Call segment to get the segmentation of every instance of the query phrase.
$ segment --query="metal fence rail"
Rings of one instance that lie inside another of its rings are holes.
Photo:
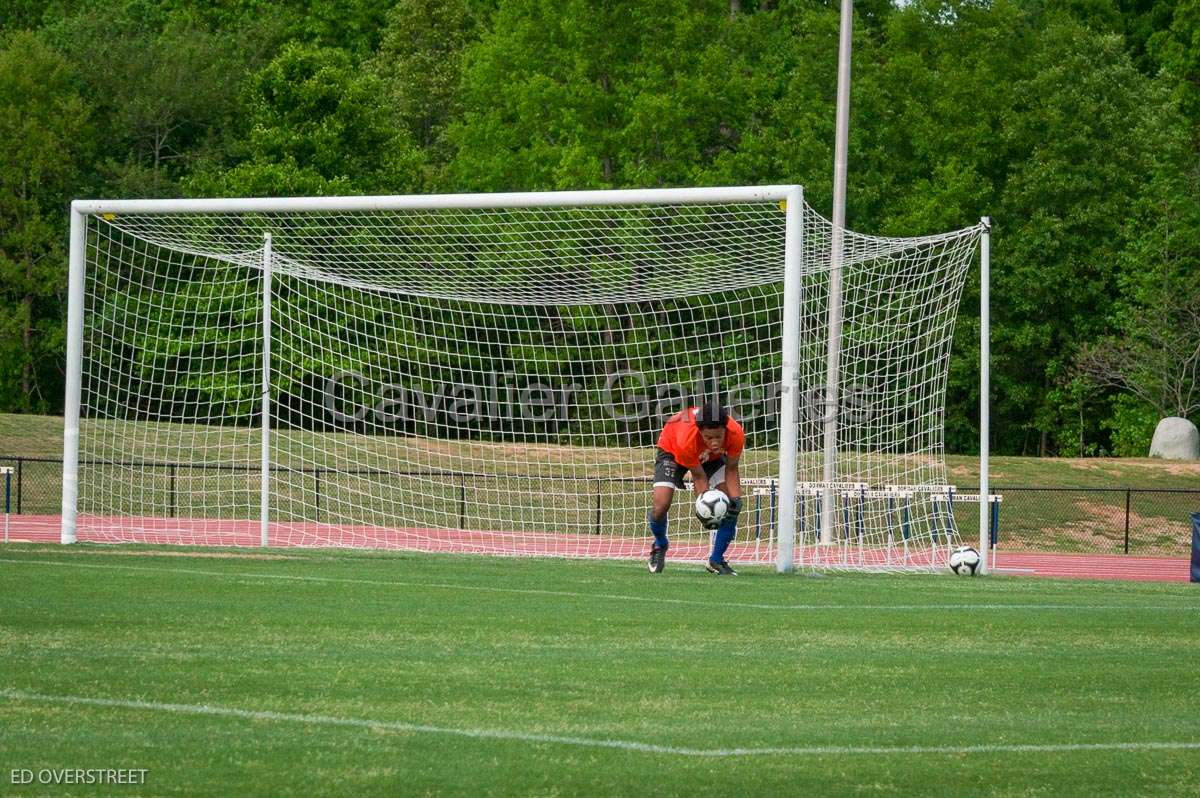
[[[1001,551],[1122,554],[1141,556],[1188,557],[1191,543],[1190,513],[1200,512],[1200,488],[1157,489],[1124,487],[1100,488],[1045,487],[996,485],[992,491],[1002,495],[996,544]],[[53,458],[0,456],[0,466],[13,467],[11,511],[19,515],[58,515],[61,509],[62,460]],[[187,515],[190,508],[179,486],[188,473],[217,470],[251,470],[249,466],[222,466],[210,464],[148,463],[135,465],[161,472],[165,506],[171,514]],[[959,531],[965,540],[978,540],[978,508],[973,503],[953,507]],[[589,478],[595,485],[594,504],[585,510],[598,519],[605,510],[605,500],[618,501],[607,482],[629,482],[631,478]],[[348,473],[331,469],[314,468],[301,470],[311,479],[319,512],[323,489]],[[470,474],[455,474],[456,484],[453,501],[465,502],[465,491]],[[385,474],[367,469],[352,475],[361,478]]]
[[[1200,489],[1097,488],[996,487],[1004,496],[998,546],[1008,550],[1118,554],[1145,556],[1187,556],[1190,551],[1190,513],[1200,511]]]

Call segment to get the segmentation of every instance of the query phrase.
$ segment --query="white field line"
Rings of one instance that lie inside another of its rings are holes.
[[[911,611],[1031,610],[1046,611],[1171,611],[1200,612],[1200,605],[1150,606],[1111,604],[1055,604],[1039,603],[1005,604],[989,603],[928,604],[776,604],[678,599],[657,596],[597,593],[412,581],[384,580],[245,572],[230,572],[180,568],[159,568],[143,566],[0,558],[0,563],[171,574],[245,580],[259,579],[330,584],[349,584],[405,588],[426,588],[458,591],[553,596],[577,599],[597,599],[662,604],[769,610],[818,611],[874,610]]]
[[[0,697],[11,700],[138,710],[186,715],[213,716],[260,721],[360,728],[406,733],[450,735],[467,738],[508,740],[536,744],[548,744],[615,749],[631,752],[713,758],[775,755],[792,756],[822,756],[1005,753],[1036,753],[1041,752],[1199,750],[1200,742],[1159,741],[1043,744],[993,744],[926,746],[823,746],[702,749],[660,745],[623,740],[529,733],[512,730],[443,727],[432,725],[319,715],[252,710],[229,707],[42,694],[12,689],[0,689]]]

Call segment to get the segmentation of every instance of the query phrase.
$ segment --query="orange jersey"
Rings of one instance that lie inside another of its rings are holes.
[[[689,408],[672,416],[667,422],[657,442],[658,447],[672,454],[678,464],[686,468],[696,468],[708,460],[722,455],[732,458],[739,457],[743,451],[745,440],[745,434],[741,425],[730,416],[726,423],[726,433],[724,449],[717,453],[710,452],[702,439],[695,419],[699,408]]]

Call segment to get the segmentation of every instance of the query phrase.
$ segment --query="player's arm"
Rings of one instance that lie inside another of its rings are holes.
[[[730,497],[730,503],[725,522],[735,525],[743,507],[742,494],[740,480],[740,457],[728,457],[725,466],[725,479],[724,486],[726,495]]]
[[[725,489],[726,495],[733,499],[740,498],[742,494],[739,469],[740,457],[729,457],[725,464]]]
[[[693,478],[693,484],[695,492],[698,497],[708,491],[710,487],[708,478],[702,467],[698,466],[689,470]],[[718,522],[712,519],[706,519],[702,517],[697,513],[697,517],[704,528],[710,530],[715,530],[718,526]]]

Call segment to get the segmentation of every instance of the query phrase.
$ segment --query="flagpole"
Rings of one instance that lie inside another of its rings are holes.
[[[844,242],[851,63],[852,28],[852,0],[842,0],[840,27],[833,192],[831,256],[829,282],[826,399],[823,416],[824,428],[824,447],[823,480],[826,484],[821,502],[821,543],[832,544],[836,514],[835,492],[831,484],[837,481],[837,438],[839,419],[840,356],[842,325],[842,275]]]

